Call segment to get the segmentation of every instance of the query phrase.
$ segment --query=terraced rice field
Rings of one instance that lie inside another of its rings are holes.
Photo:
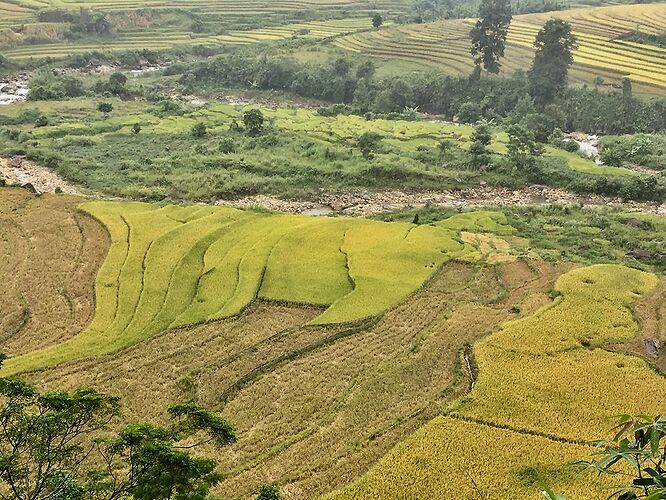
[[[17,59],[38,58],[59,58],[92,51],[167,50],[183,45],[204,45],[209,46],[234,45],[290,39],[295,36],[318,39],[350,33],[371,28],[371,13],[378,11],[398,13],[406,10],[402,0],[386,0],[379,2],[369,2],[361,0],[283,0],[276,2],[253,0],[248,2],[199,0],[183,2],[165,2],[161,0],[142,2],[135,0],[106,0],[87,2],[51,0],[18,0],[12,3],[0,1],[0,48],[4,56]],[[124,19],[116,33],[111,36],[88,39],[72,43],[64,39],[63,33],[69,25],[60,22],[61,33],[54,33],[47,23],[37,22],[37,12],[41,10],[58,9],[77,11],[83,6],[99,11],[106,11]],[[162,9],[172,12],[176,9],[182,9],[180,23],[153,24],[141,22],[134,27],[131,13],[148,8],[156,14]],[[210,34],[198,34],[191,31],[187,20],[196,15],[210,25]],[[337,19],[316,21],[297,21],[304,18],[303,13],[308,13],[307,19],[326,19],[332,17]],[[256,26],[270,26],[258,29],[247,29]],[[24,42],[36,38],[39,42]]]
[[[505,75],[529,68],[534,54],[532,46],[535,36],[547,19],[554,17],[562,18],[570,22],[579,41],[579,47],[574,56],[575,62],[571,72],[571,80],[575,83],[592,83],[596,77],[602,77],[607,84],[619,84],[624,77],[630,77],[637,89],[645,92],[662,93],[666,92],[666,49],[655,46],[617,39],[621,35],[636,31],[647,34],[663,34],[666,30],[666,3],[647,4],[578,9],[554,13],[524,15],[515,17],[510,30],[505,58],[502,63]],[[335,41],[337,45],[351,51],[384,57],[405,59],[434,65],[454,74],[469,73],[474,66],[469,51],[470,47],[469,32],[474,23],[472,19],[442,21],[429,24],[400,26],[346,36]]]
[[[263,481],[279,481],[285,498],[314,498],[346,484],[368,468],[397,443],[428,421],[465,390],[467,383],[457,366],[462,345],[478,340],[511,316],[509,304],[520,304],[525,311],[531,311],[544,301],[550,284],[568,265],[514,262],[502,264],[501,270],[469,263],[449,262],[429,279],[425,286],[377,319],[350,325],[316,325],[321,308],[277,303],[273,300],[255,301],[242,315],[190,327],[167,330],[122,351],[59,365],[30,375],[42,385],[64,387],[86,384],[122,395],[129,419],[157,418],[166,403],[191,396],[231,418],[243,438],[237,443],[216,456],[227,477],[216,492],[224,498],[245,498]],[[496,212],[484,212],[451,218],[437,230],[480,232],[495,230],[493,237],[497,241],[514,232]],[[121,213],[130,223],[154,211],[167,211],[170,218],[182,221],[179,227],[201,220],[207,207],[156,207],[150,211],[138,212],[138,206],[124,207]],[[335,253],[334,243],[329,250],[319,239],[329,222],[311,218],[313,245],[325,255]],[[270,257],[313,263],[306,249],[291,256],[275,247]],[[116,305],[117,311],[127,311],[133,299],[130,281],[120,291],[127,298]],[[125,259],[124,281],[140,263],[131,255]],[[136,227],[136,236],[160,231],[155,223]],[[320,261],[321,273],[331,282],[336,273]],[[283,296],[282,282],[276,287],[266,287],[266,295]],[[114,258],[118,243],[113,240],[108,259]],[[291,274],[278,267],[275,272],[288,279]],[[347,224],[346,219],[333,219],[330,224]],[[104,314],[106,303],[99,303],[98,314]],[[427,252],[428,242],[421,240],[419,247]],[[341,281],[338,285],[343,292],[349,287]],[[283,238],[285,250],[292,243]],[[332,297],[320,295],[322,302]],[[175,297],[169,288],[165,295]],[[184,276],[175,271],[174,279]],[[151,267],[147,256],[146,271]]]
[[[12,359],[5,365],[8,373],[40,369],[68,361],[111,353],[135,344],[163,331],[233,317],[245,310],[255,299],[320,306],[323,312],[310,321],[310,325],[351,324],[378,316],[420,288],[438,268],[453,258],[480,260],[489,252],[474,240],[463,244],[455,230],[443,225],[415,225],[352,219],[313,219],[309,217],[259,214],[218,207],[155,205],[136,203],[90,202],[81,207],[105,225],[111,236],[111,249],[97,277],[95,318],[85,331],[62,343]],[[460,230],[471,224],[502,223],[501,214],[479,212],[479,221],[467,214],[456,227]],[[503,252],[508,254],[510,249],[504,244]]]
[[[98,50],[105,51],[120,51],[145,49],[158,50],[167,50],[182,45],[197,45],[216,46],[229,44],[238,45],[284,40],[290,39],[294,37],[316,39],[321,39],[368,29],[371,25],[370,18],[351,18],[340,20],[317,21],[289,24],[280,26],[243,31],[233,31],[223,35],[197,35],[187,31],[177,31],[169,29],[142,29],[134,31],[124,31],[112,37],[81,43],[62,42],[32,45],[18,45],[4,49],[2,54],[13,59],[40,58],[51,57],[55,58]]]
[[[372,10],[405,7],[402,3],[396,0],[385,0],[378,2],[372,2],[360,0],[284,0],[269,2],[262,0],[251,0],[244,2],[238,2],[234,0],[199,0],[166,2],[162,0],[150,0],[146,1],[130,0],[94,0],[83,2],[76,0],[18,0],[18,3],[29,8],[62,8],[76,10],[81,6],[89,7],[101,10],[113,10],[134,9],[147,7],[158,8],[182,8],[205,14],[259,14],[269,12],[285,12],[327,9],[364,9],[368,11]]]
[[[484,335],[511,314],[502,298],[502,285],[492,268],[480,269],[473,265],[454,263],[446,265],[423,290],[386,314],[377,324],[363,324],[361,328],[300,326],[318,314],[317,310],[265,303],[255,304],[240,317],[183,330],[171,331],[117,354],[69,364],[34,375],[51,386],[90,384],[122,394],[130,418],[157,418],[166,402],[194,395],[205,405],[219,410],[233,421],[243,439],[217,456],[221,469],[229,476],[216,492],[223,498],[249,498],[261,481],[278,481],[285,499],[312,498],[347,483],[369,467],[395,444],[425,423],[466,387],[466,382],[454,368],[463,345]],[[544,266],[542,278],[520,290],[519,295],[542,295],[559,268]],[[534,278],[520,263],[506,270]]]
[[[530,316],[505,324],[502,330],[477,343],[473,350],[480,375],[472,391],[452,405],[445,416],[435,419],[391,452],[357,483],[329,497],[334,499],[420,497],[432,491],[441,492],[443,498],[465,491],[469,496],[491,492],[501,497],[532,498],[525,485],[543,482],[548,475],[553,486],[568,498],[600,498],[610,483],[600,483],[589,477],[576,482],[576,473],[563,465],[591,455],[582,445],[609,432],[611,416],[626,413],[659,414],[665,410],[666,385],[663,375],[656,373],[643,359],[611,352],[602,347],[608,343],[627,341],[636,335],[638,326],[629,306],[654,292],[660,282],[656,276],[619,266],[600,265],[573,270],[558,279],[555,289],[560,295],[555,301]],[[466,436],[463,444],[455,445],[457,436]]]
[[[21,19],[29,17],[32,12],[30,9],[21,6],[10,2],[0,1],[0,15],[2,20]]]
[[[14,356],[1,375],[39,369],[36,373],[22,373],[44,387],[71,388],[84,384],[123,396],[128,421],[160,418],[165,405],[190,397],[221,413],[237,427],[239,441],[223,450],[202,450],[215,456],[226,477],[215,492],[223,498],[249,498],[261,482],[278,482],[284,498],[422,498],[437,495],[442,498],[536,498],[545,482],[570,499],[601,498],[609,484],[591,475],[581,477],[566,464],[591,456],[587,441],[604,435],[610,424],[606,417],[625,412],[664,412],[666,382],[644,359],[619,352],[636,341],[639,322],[645,335],[663,339],[666,279],[615,264],[578,267],[568,262],[546,262],[534,257],[502,213],[493,211],[462,213],[425,226],[343,218],[323,219],[250,212],[199,205],[184,206],[102,201],[51,195],[37,197],[19,189],[0,190],[0,276],[6,285],[0,292],[0,333],[0,349]],[[469,369],[463,353],[471,355],[478,372]]]
[[[559,278],[554,290],[562,295],[553,305],[527,318],[505,325],[502,331],[475,345],[474,353],[480,368],[480,375],[475,390],[452,409],[452,413],[470,418],[489,421],[516,429],[542,433],[570,440],[592,441],[608,426],[608,415],[648,413],[660,414],[664,409],[666,389],[662,375],[655,373],[643,360],[608,352],[602,349],[605,344],[626,342],[637,336],[638,326],[628,306],[655,290],[659,279],[654,275],[618,266],[601,265],[574,270]],[[582,394],[586,395],[583,401],[567,402],[569,394]],[[605,408],[602,415],[595,408]],[[595,377],[585,376],[592,370]],[[613,391],[608,389],[611,380]]]
[[[30,21],[33,15],[33,11],[27,8],[8,2],[0,1],[0,32],[4,29],[21,23],[26,21]]]

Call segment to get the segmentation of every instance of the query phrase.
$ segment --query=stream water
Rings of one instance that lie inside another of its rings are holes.
[[[600,158],[599,143],[599,137],[596,135],[587,135],[576,133],[563,140],[568,141],[573,141],[579,146],[579,152],[588,158],[593,159],[598,165],[602,165],[603,163]]]

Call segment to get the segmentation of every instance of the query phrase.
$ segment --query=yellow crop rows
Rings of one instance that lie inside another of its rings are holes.
[[[3,55],[10,58],[21,59],[47,57],[60,57],[97,50],[112,51],[147,49],[159,50],[172,48],[182,45],[203,45],[214,46],[226,44],[240,45],[289,39],[294,37],[320,39],[350,33],[369,28],[371,23],[369,18],[353,18],[349,19],[298,23],[281,26],[243,31],[233,31],[223,35],[208,35],[202,36],[183,31],[146,30],[120,33],[110,39],[86,43],[71,43],[63,42],[33,45],[19,45],[3,50]]]
[[[454,227],[392,223],[355,219],[317,219],[301,216],[254,213],[219,207],[160,205],[137,203],[89,202],[82,208],[102,222],[111,236],[111,246],[106,260],[97,277],[95,318],[86,330],[66,341],[10,360],[2,370],[8,374],[54,366],[64,362],[111,353],[135,344],[163,331],[231,317],[240,313],[256,299],[317,305],[326,309],[310,323],[318,325],[348,323],[380,315],[418,289],[444,262],[473,254],[473,247],[460,241],[459,231],[504,226],[506,220],[485,212],[465,214]]]
[[[608,485],[590,473],[577,481],[577,472],[566,468],[565,464],[589,458],[590,448],[554,441],[545,437],[522,434],[449,417],[437,417],[398,445],[359,480],[342,490],[326,496],[324,500],[394,500],[426,498],[436,500],[485,498],[521,500],[539,499],[538,484],[533,484],[544,476],[553,476],[557,479],[551,482],[552,487],[569,500],[588,500],[594,498],[606,498]]]
[[[602,77],[609,83],[618,84],[625,77],[629,77],[640,91],[659,93],[666,91],[666,49],[655,46],[617,39],[621,35],[637,31],[648,34],[663,33],[666,28],[666,3],[648,4],[578,9],[554,13],[515,16],[509,33],[506,56],[502,62],[504,74],[509,74],[516,70],[529,68],[533,55],[533,41],[541,26],[552,17],[562,18],[570,22],[579,41],[579,47],[574,56],[575,62],[571,72],[571,80],[576,83],[592,83],[596,77]],[[345,36],[336,41],[336,45],[352,51],[386,57],[393,57],[422,62],[438,66],[452,73],[469,73],[474,65],[469,53],[470,45],[468,33],[473,25],[474,19],[441,21],[429,24],[393,27]]]
[[[541,481],[548,482],[568,498],[605,498],[604,485],[590,476],[580,477],[566,467],[567,463],[589,457],[593,450],[580,445],[605,435],[612,424],[612,417],[621,414],[662,414],[666,409],[666,381],[642,359],[604,350],[604,344],[631,340],[639,330],[629,305],[651,292],[657,286],[658,278],[651,274],[616,265],[597,265],[570,271],[558,279],[555,290],[560,294],[556,300],[533,315],[505,324],[502,330],[477,343],[472,351],[480,373],[474,389],[449,409],[449,417],[438,417],[398,446],[357,482],[329,497],[335,499],[380,498],[471,498],[474,492],[486,492],[494,498],[534,498],[534,485],[519,482],[520,474],[529,471]]]

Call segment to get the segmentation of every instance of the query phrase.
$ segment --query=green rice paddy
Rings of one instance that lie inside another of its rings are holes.
[[[111,235],[111,248],[97,278],[97,304],[95,318],[86,330],[65,342],[12,359],[5,367],[8,374],[41,369],[65,362],[112,353],[137,343],[163,331],[236,316],[257,299],[322,307],[322,313],[310,322],[314,325],[349,323],[380,315],[420,288],[444,262],[471,255],[475,249],[461,241],[456,228],[474,228],[478,230],[508,230],[501,215],[484,212],[466,214],[448,228],[443,225],[418,225],[345,218],[319,219],[300,216],[248,212],[227,208],[193,205],[186,206],[96,201],[83,204],[81,208],[102,222]]]

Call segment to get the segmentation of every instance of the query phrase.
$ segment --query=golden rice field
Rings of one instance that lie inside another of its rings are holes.
[[[588,476],[580,477],[565,464],[588,457],[592,451],[581,446],[605,435],[612,424],[613,416],[624,414],[661,414],[666,408],[666,385],[663,375],[654,371],[643,359],[607,351],[602,346],[630,340],[636,336],[639,328],[629,306],[656,290],[659,280],[654,275],[616,265],[599,265],[571,270],[556,281],[555,290],[560,296],[534,314],[505,324],[501,330],[476,343],[472,351],[480,373],[473,390],[450,407],[446,416],[435,419],[397,447],[356,483],[330,496],[335,499],[378,498],[420,498],[436,492],[435,498],[450,498],[462,492],[505,498],[535,498],[521,478],[527,469],[536,480],[546,480],[567,498],[601,498],[613,479],[604,484]]]
[[[339,20],[315,21],[242,31],[232,31],[223,35],[197,35],[190,32],[167,29],[140,29],[123,31],[108,39],[89,40],[85,42],[60,42],[25,45],[10,45],[1,51],[6,57],[14,59],[42,58],[51,57],[55,58],[98,50],[109,51],[142,50],[140,49],[167,50],[182,45],[197,45],[216,46],[228,44],[237,45],[285,40],[296,37],[310,39],[320,39],[337,36],[369,28],[371,24],[370,18],[351,18]],[[41,31],[45,30],[46,23],[26,24],[24,28],[29,31],[32,25]]]
[[[583,500],[606,498],[612,483],[589,473],[579,478],[577,471],[567,469],[566,465],[575,461],[589,459],[591,448],[584,446],[559,442],[540,436],[524,434],[491,426],[439,415],[402,442],[383,458],[361,479],[345,489],[326,496],[325,500],[370,499],[374,500],[428,498],[442,500],[453,498],[509,498],[519,500],[538,499],[542,479],[567,499]]]
[[[666,30],[666,3],[647,4],[575,9],[554,13],[524,15],[515,17],[509,33],[506,55],[502,62],[504,74],[529,68],[534,54],[532,46],[535,36],[547,19],[554,17],[562,18],[570,22],[579,41],[579,47],[574,56],[575,61],[570,74],[573,83],[593,83],[597,77],[603,78],[606,84],[619,84],[623,78],[629,77],[638,89],[645,92],[666,93],[666,49],[651,45],[622,40],[618,36],[636,31],[646,34],[663,34]],[[421,62],[433,65],[452,73],[469,73],[473,67],[470,51],[469,32],[474,23],[473,19],[440,21],[428,24],[387,27],[379,30],[349,35],[336,40],[337,45],[350,51],[379,56]]]

